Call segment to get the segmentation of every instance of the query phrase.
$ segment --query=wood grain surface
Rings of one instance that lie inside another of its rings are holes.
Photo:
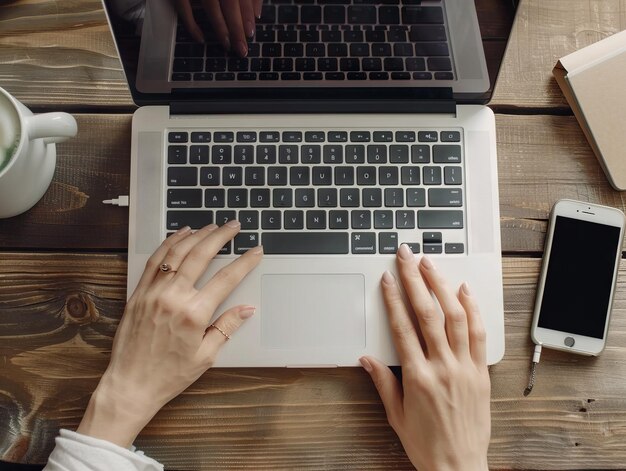
[[[380,400],[366,373],[359,368],[334,369],[213,369],[160,412],[142,433],[136,444],[150,455],[175,469],[411,469],[398,440],[387,424]],[[3,359],[0,380],[0,456],[7,461],[44,462],[53,445],[53,439],[59,427],[76,428],[91,393],[107,363],[112,339],[124,307],[126,268],[124,256],[113,254],[36,254],[4,252],[0,264],[0,354]],[[491,469],[623,469],[626,458],[626,398],[624,390],[626,376],[626,265],[621,268],[608,346],[598,359],[544,351],[533,395],[523,398],[532,346],[528,335],[540,261],[534,258],[504,258],[504,282],[507,340],[505,360],[491,368],[493,429],[489,457]]]
[[[102,205],[101,200],[128,194],[130,143],[130,115],[77,115],[79,136],[58,146],[59,161],[52,185],[42,200],[33,210],[11,219],[0,220],[0,247],[11,248],[82,249],[126,249],[128,209]],[[626,204],[621,193],[611,188],[575,119],[570,116],[521,116],[498,114],[496,118],[500,188],[502,247],[505,253],[541,252],[548,213],[553,203],[560,198],[570,198],[615,206],[626,210]]]
[[[544,112],[561,113],[570,111],[568,105],[552,75],[552,69],[559,58],[620,31],[626,29],[626,0],[523,0],[518,9],[517,17],[508,46],[505,60],[491,104],[495,107],[540,109]]]

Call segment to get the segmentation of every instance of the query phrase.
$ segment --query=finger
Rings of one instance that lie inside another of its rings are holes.
[[[241,15],[243,23],[245,35],[249,38],[253,38],[255,31],[255,16],[253,0],[240,0],[240,5]]]
[[[458,356],[469,355],[469,345],[467,315],[463,306],[447,282],[428,257],[424,256],[421,260],[419,267],[426,281],[434,293],[442,309],[445,319],[445,328],[449,344],[452,351]]]
[[[402,244],[398,252],[397,262],[399,267],[400,276],[406,292],[413,309],[417,317],[418,323],[428,350],[428,355],[445,355],[451,352],[445,331],[443,318],[438,312],[435,304],[418,268],[415,258],[411,250],[406,244]]]
[[[467,319],[469,336],[469,346],[472,359],[477,366],[482,367],[486,367],[487,363],[486,356],[486,333],[479,310],[478,305],[476,301],[471,294],[467,283],[463,283],[459,291],[458,299],[463,306],[467,314]]]
[[[403,410],[403,397],[402,389],[398,381],[392,372],[386,365],[371,357],[361,357],[360,361],[363,367],[370,375],[384,405],[388,421],[394,430],[400,423],[404,415]]]
[[[194,240],[195,244],[191,247],[184,246],[188,249],[183,258],[178,265],[178,269],[174,280],[178,283],[184,283],[194,285],[206,270],[210,262],[225,244],[232,240],[239,231],[240,227],[240,222],[233,220],[214,230],[200,240]],[[184,252],[181,248],[180,253]],[[177,247],[172,250],[176,251]]]
[[[229,37],[229,32],[218,0],[202,0],[203,6],[211,23],[215,37],[219,40],[225,50],[230,52],[231,44]]]
[[[256,19],[260,19],[262,14],[262,10],[263,0],[254,0],[254,11]]]
[[[198,353],[203,362],[213,363],[219,350],[239,328],[243,323],[255,313],[255,307],[251,306],[241,305],[230,309],[224,313],[208,328],[206,332]]]
[[[189,253],[202,241],[210,235],[213,231],[217,230],[218,226],[214,224],[209,225],[204,227],[185,239],[172,245],[159,263],[162,264],[167,264],[171,267],[172,271],[168,272],[157,271],[157,280],[168,281],[175,277],[182,266]]]
[[[220,0],[222,12],[228,28],[230,40],[233,50],[242,57],[247,57],[248,49],[241,12],[239,1],[227,0]]]
[[[381,283],[389,323],[393,341],[402,365],[406,366],[412,362],[425,360],[424,353],[421,346],[411,317],[402,298],[401,292],[396,280],[390,272],[386,271],[383,275]]]
[[[175,6],[179,16],[182,20],[185,27],[195,40],[201,43],[204,43],[204,36],[201,30],[195,20],[191,6],[190,1],[188,0],[175,0]]]
[[[263,250],[262,246],[258,246],[251,249],[235,260],[218,271],[200,291],[198,295],[204,307],[201,311],[208,315],[207,322],[218,307],[240,283],[246,275],[252,271],[260,262],[263,254]]]
[[[187,226],[180,229],[169,237],[167,237],[148,260],[146,266],[135,290],[135,292],[145,289],[148,285],[152,284],[156,276],[159,272],[159,268],[168,251],[175,245],[180,242],[191,234],[191,228]]]

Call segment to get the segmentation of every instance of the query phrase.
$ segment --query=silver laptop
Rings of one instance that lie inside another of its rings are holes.
[[[196,228],[237,218],[242,224],[241,233],[220,252],[199,284],[251,247],[262,244],[266,255],[258,268],[248,276],[217,313],[241,302],[257,306],[257,311],[219,355],[217,366],[245,367],[357,366],[360,355],[371,354],[392,365],[398,364],[381,296],[380,277],[385,270],[395,271],[395,254],[400,243],[407,243],[416,254],[429,254],[454,286],[467,281],[478,299],[487,331],[489,364],[497,363],[504,355],[504,334],[497,166],[494,115],[484,104],[490,95],[490,84],[474,4],[466,0],[376,2],[315,0],[304,2],[266,1],[246,58],[227,54],[212,40],[209,23],[200,7],[193,11],[205,32],[206,44],[195,43],[178,20],[168,0],[104,0],[105,5],[134,101],[141,106],[134,114],[132,126],[128,293],[132,294],[149,256],[169,234],[186,225]]]

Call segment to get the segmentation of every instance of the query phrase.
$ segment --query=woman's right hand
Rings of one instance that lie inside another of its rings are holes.
[[[256,19],[260,18],[263,0],[202,0],[202,5],[211,24],[215,35],[226,51],[232,50],[242,57],[246,57],[248,52],[247,39],[254,36]],[[204,34],[194,18],[190,0],[173,0],[179,16],[188,31],[197,42],[204,42]]]
[[[383,275],[382,288],[392,334],[402,367],[402,385],[387,366],[371,357],[361,357],[361,363],[370,374],[384,404],[389,422],[398,435],[411,462],[421,471],[441,470],[488,471],[487,456],[491,430],[490,407],[490,382],[486,359],[486,336],[476,302],[464,283],[456,295],[429,258],[424,257],[418,262],[409,248],[403,244],[398,252],[397,263],[401,281],[410,304],[405,304],[398,282],[389,271]],[[432,289],[445,315],[441,316],[431,295]]]

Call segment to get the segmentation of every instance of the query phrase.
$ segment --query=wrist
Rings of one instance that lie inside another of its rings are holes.
[[[136,437],[147,424],[158,410],[151,411],[127,396],[120,393],[108,385],[104,377],[92,395],[82,420],[77,430],[81,434],[108,441],[125,448],[130,448]]]

